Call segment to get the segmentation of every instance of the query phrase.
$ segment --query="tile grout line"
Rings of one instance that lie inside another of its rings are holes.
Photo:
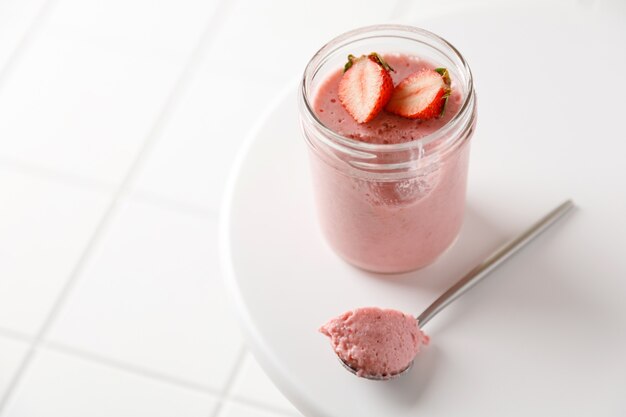
[[[242,369],[245,357],[247,350],[244,344],[239,349],[235,362],[232,368],[228,378],[223,387],[220,393],[217,404],[210,415],[210,417],[218,417],[222,410],[225,402],[228,398],[231,391],[233,387],[240,370]]]
[[[198,392],[215,396],[220,394],[219,390],[193,381],[180,378],[147,368],[111,358],[100,354],[74,347],[56,342],[46,341],[42,341],[40,345],[43,348],[67,355],[79,358],[83,360],[113,368],[132,374],[159,381]]]
[[[93,191],[110,193],[116,189],[115,183],[109,183],[54,169],[46,167],[41,165],[29,163],[18,159],[0,156],[0,169],[10,170],[19,174],[72,186],[79,187]]]
[[[174,211],[202,218],[218,216],[219,212],[219,209],[186,202],[176,199],[169,198],[156,193],[141,190],[137,189],[132,193],[131,198],[135,200],[148,204],[152,206]]]
[[[117,188],[112,184],[107,183],[60,171],[43,167],[39,165],[27,163],[16,159],[11,159],[0,156],[0,170],[8,170],[23,175],[74,187],[79,187],[91,191],[110,194]],[[219,209],[214,207],[208,207],[200,204],[187,202],[179,199],[165,196],[155,192],[137,189],[133,193],[132,198],[143,202],[152,206],[186,213],[194,216],[201,217],[214,216],[219,214]]]
[[[244,360],[246,350],[244,346],[242,354],[237,356],[236,360],[228,380],[227,385],[232,380],[229,388],[220,390],[189,380],[181,378],[130,363],[114,359],[97,353],[56,342],[48,341],[41,341],[40,347],[49,350],[115,369],[128,373],[146,378],[163,382],[174,386],[184,388],[204,394],[209,394],[213,396],[245,405],[288,416],[301,417],[300,415],[278,407],[262,402],[237,395],[229,395],[226,391],[231,389],[240,370]],[[24,337],[22,338],[29,340],[31,338]],[[238,361],[242,363],[237,365]]]
[[[91,191],[109,194],[113,192],[116,188],[113,184],[109,184],[95,180],[45,167],[39,165],[27,163],[16,159],[11,159],[0,156],[0,170],[6,170],[38,179],[74,187],[79,187]],[[140,189],[136,189],[132,194],[132,198],[150,205],[156,207],[182,212],[199,217],[215,216],[219,213],[219,209],[214,207],[209,207],[196,203],[183,201],[183,200],[166,196],[159,193]]]
[[[31,23],[26,30],[7,59],[7,61],[4,67],[0,69],[0,91],[1,91],[6,80],[19,60],[19,56],[23,53],[22,51],[26,48],[31,39],[37,32],[58,0],[48,0],[44,2],[35,15]]]
[[[206,24],[204,30],[196,44],[182,71],[166,99],[153,125],[118,188],[113,195],[109,205],[100,220],[80,257],[28,349],[17,370],[11,379],[7,389],[0,398],[0,415],[2,415],[26,370],[34,358],[37,350],[47,332],[60,312],[63,305],[73,288],[91,253],[113,217],[119,203],[125,195],[136,173],[154,144],[169,116],[191,79],[198,62],[202,57],[205,49],[207,49],[224,19],[224,15],[229,12],[229,0],[221,0]],[[50,3],[55,0],[50,0],[42,9],[36,20],[41,21],[51,8]],[[5,76],[15,64],[10,64],[20,55],[16,52],[7,66],[0,76]],[[29,32],[18,46],[22,48],[33,34]],[[0,90],[2,86],[2,81],[0,77]]]
[[[41,6],[35,15],[30,24],[8,57],[4,67],[0,68],[0,94],[6,81],[16,66],[20,56],[27,47],[31,40],[37,33],[39,29],[43,24],[58,0],[47,0]],[[2,415],[8,398],[13,389],[13,385],[19,378],[26,364],[28,358],[31,354],[36,339],[32,338],[22,338],[20,334],[3,328],[3,334],[10,335],[27,342],[30,343],[27,351],[11,379],[7,388],[0,398],[0,415]]]
[[[42,348],[84,360],[135,375],[163,382],[178,387],[184,388],[204,394],[209,394],[222,399],[225,401],[230,401],[271,412],[287,416],[300,417],[302,416],[279,407],[242,396],[238,395],[231,395],[227,391],[231,390],[245,359],[245,354],[246,350],[244,347],[242,356],[238,355],[226,385],[232,380],[229,387],[219,390],[193,381],[175,377],[175,376],[153,370],[145,367],[139,366],[90,351],[56,342],[48,341],[41,341],[40,346]],[[29,338],[23,337],[23,339],[31,340]],[[241,364],[237,365],[240,360]]]
[[[11,329],[0,327],[0,337],[3,337],[27,343],[30,343],[33,339],[34,338],[28,335],[28,334],[17,331]]]
[[[0,170],[8,170],[12,172],[42,180],[49,181],[68,186],[78,187],[95,192],[110,194],[117,188],[112,184],[90,179],[84,177],[29,163],[14,159],[10,159],[0,156]],[[209,207],[196,203],[183,201],[182,199],[173,198],[154,192],[146,190],[135,189],[130,197],[135,200],[139,201],[154,207],[180,212],[202,218],[219,215],[219,209],[214,207]]]

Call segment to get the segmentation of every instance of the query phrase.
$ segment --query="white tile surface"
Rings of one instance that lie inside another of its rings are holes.
[[[11,339],[0,335],[0,398],[9,385],[28,348],[28,344],[27,343]]]
[[[235,403],[231,402],[226,402],[217,417],[283,417],[292,416],[292,414],[286,414],[262,409],[252,406]]]
[[[86,34],[49,30],[42,32],[13,68],[0,94],[0,135],[3,139],[0,155],[108,183],[117,183],[123,178],[179,74],[182,65],[142,53],[121,43],[105,42]]]
[[[4,68],[9,58],[14,52],[25,35],[29,30],[35,19],[45,0],[4,0],[0,2],[0,72]]]
[[[441,16],[450,13],[454,13],[461,9],[466,9],[470,10],[477,7],[485,7],[500,6],[504,8],[509,7],[514,7],[521,3],[517,1],[507,0],[439,0],[435,2],[427,0],[411,0],[403,2],[399,15],[400,20],[415,25],[420,25],[420,22],[424,21],[434,16]],[[564,8],[573,4],[598,3],[598,0],[552,0],[552,3],[560,3]],[[526,5],[535,4],[548,4],[541,0],[527,0],[522,3]]]
[[[218,209],[224,186],[237,151],[253,122],[281,88],[281,83],[274,81],[260,83],[255,79],[241,76],[229,66],[221,66],[219,58],[211,54],[206,54],[193,79],[162,132],[146,163],[140,169],[134,189],[141,194],[153,194],[206,208]],[[242,99],[242,91],[255,91]]]
[[[188,56],[207,25],[220,0],[59,0],[50,17],[50,25],[62,26],[80,33],[86,33],[111,43],[123,43],[129,47],[142,51],[179,60]]]
[[[214,398],[207,394],[191,391],[162,382],[153,380],[55,352],[40,351],[25,374],[2,417],[37,417],[42,416],[89,417],[169,417],[174,416],[205,417],[210,415],[215,403]]]
[[[292,414],[298,414],[297,410],[282,394],[275,386],[259,365],[251,354],[247,353],[241,368],[232,389],[232,397],[240,399],[250,400],[257,403],[268,405]]]
[[[140,202],[129,202],[123,206],[90,259],[77,286],[70,296],[49,336],[50,340],[89,351],[209,387],[221,388],[233,366],[239,351],[240,341],[239,331],[231,316],[218,271],[216,229],[218,220],[213,217],[200,217],[159,208]]]
[[[37,332],[91,237],[109,202],[109,195],[13,172],[0,166],[0,326],[30,334]]]
[[[359,2],[353,1],[319,0],[294,1],[288,0],[241,0],[237,4],[229,18],[216,38],[214,55],[225,59],[231,69],[242,69],[246,71],[232,70],[250,76],[250,69],[254,69],[253,74],[255,78],[263,77],[263,83],[268,78],[284,82],[301,75],[307,62],[318,49],[332,38],[343,32],[365,25],[388,22],[398,1],[363,0]]]
[[[210,17],[215,1],[204,2],[196,1],[182,5],[175,1],[161,1],[151,7],[146,1],[121,1],[109,2],[61,0],[5,79],[0,96],[0,137],[6,139],[0,148],[0,155],[108,183],[117,183],[123,178],[159,114]]]
[[[289,83],[296,80],[315,50],[332,37],[355,26],[380,21],[381,16],[389,16],[396,2],[367,1],[356,9],[348,2],[337,2],[326,0],[319,2],[295,2],[287,0],[242,0],[235,3],[210,49],[204,53],[205,58],[171,118],[159,138],[147,163],[143,166],[137,179],[135,190],[140,193],[150,193],[209,208],[218,209],[225,183],[235,156],[247,133],[260,116]],[[296,16],[308,16],[302,20]]]

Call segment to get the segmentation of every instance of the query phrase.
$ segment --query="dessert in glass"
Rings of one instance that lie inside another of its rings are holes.
[[[453,243],[461,228],[464,212],[470,142],[476,123],[476,100],[470,68],[460,53],[445,40],[423,29],[399,25],[378,25],[358,29],[339,36],[320,49],[306,67],[300,93],[300,120],[308,146],[319,221],[327,241],[337,254],[351,264],[366,270],[383,273],[407,272],[429,265]]]

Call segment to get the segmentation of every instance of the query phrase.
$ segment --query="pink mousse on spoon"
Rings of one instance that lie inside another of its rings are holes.
[[[365,376],[383,379],[403,372],[410,364],[419,351],[421,346],[428,344],[429,338],[419,329],[417,321],[414,317],[393,309],[383,309],[376,307],[366,307],[347,312],[331,320],[320,328],[320,332],[329,337],[334,350],[344,363],[354,370],[358,376]]]

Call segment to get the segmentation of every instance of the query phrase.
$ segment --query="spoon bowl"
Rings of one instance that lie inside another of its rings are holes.
[[[414,360],[411,361],[407,367],[398,373],[381,375],[358,374],[358,370],[353,367],[343,360],[342,358],[338,357],[339,360],[343,367],[350,372],[356,375],[366,379],[378,381],[384,381],[393,379],[402,375],[408,372],[412,367],[414,363]]]

